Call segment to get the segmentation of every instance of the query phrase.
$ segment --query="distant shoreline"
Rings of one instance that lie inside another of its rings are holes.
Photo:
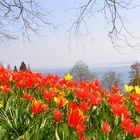
[[[129,81],[129,77],[130,65],[112,65],[114,66],[110,65],[112,66],[107,65],[109,66],[102,65],[104,66],[96,67],[98,66],[94,67],[89,67],[90,70],[96,74],[99,80],[101,80],[101,78],[105,72],[110,71],[115,71],[115,72],[120,74],[121,75],[121,79],[122,79],[124,83],[128,83]],[[33,71],[40,72],[46,75],[49,73],[54,74],[56,74],[61,77],[65,75],[65,74],[69,72],[69,68],[49,68],[47,69],[33,69]]]

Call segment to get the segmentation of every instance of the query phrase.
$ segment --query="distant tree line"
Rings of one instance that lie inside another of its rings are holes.
[[[19,71],[17,70],[21,71],[25,71],[26,70],[30,71],[31,69],[29,63],[27,66],[24,61],[22,61],[19,67],[19,69],[18,69],[16,65],[14,66],[13,71],[16,71],[14,72]],[[6,70],[11,70],[12,69],[9,63],[6,68],[8,69]],[[0,62],[0,66],[3,66],[3,64],[4,63]]]
[[[136,62],[132,64],[130,68],[131,68],[129,75],[129,82],[130,80],[129,85],[139,85],[140,87],[140,63]]]
[[[90,82],[92,80],[98,79],[97,75],[93,72],[90,71],[88,67],[84,62],[80,61],[79,61],[77,62],[76,62],[74,66],[70,69],[70,75],[71,73],[74,77],[73,79],[79,82],[83,81]],[[123,82],[122,82],[120,74],[119,74],[114,71],[109,71],[105,73],[104,74],[101,81],[102,85],[106,90],[109,90],[113,87],[111,86],[115,84],[118,85],[120,87],[121,87]]]
[[[88,67],[84,62],[80,61],[76,62],[74,66],[71,68],[69,72],[75,77],[73,79],[79,82],[84,81],[89,82],[91,80],[97,79],[97,75],[93,72],[90,71]],[[110,71],[105,72],[101,79],[102,86],[107,90],[111,90],[112,86],[115,85],[119,86],[121,89],[123,85],[124,84],[122,78],[121,79],[121,74],[116,72],[117,71],[113,71],[109,70]],[[129,79],[129,83],[127,83],[125,84],[132,85],[139,85],[140,87],[140,63],[136,62],[130,66]]]

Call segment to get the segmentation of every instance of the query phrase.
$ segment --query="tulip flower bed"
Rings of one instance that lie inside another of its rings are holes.
[[[62,78],[60,78],[56,75],[47,74],[49,75],[45,76],[44,77],[41,73],[37,73],[29,71],[21,71],[15,72],[7,70],[0,66],[0,140],[16,140],[14,139],[23,140],[134,140],[140,138],[140,88],[136,86],[137,87],[129,86],[125,85],[126,93],[121,93],[118,87],[115,85],[112,86],[112,90],[107,92],[103,89],[98,80],[90,81],[92,82],[87,83],[83,81],[79,83],[70,79],[73,77],[69,74]]]

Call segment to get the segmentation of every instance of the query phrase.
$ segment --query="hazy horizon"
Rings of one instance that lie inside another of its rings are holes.
[[[122,64],[118,65],[117,63],[117,65],[113,66],[115,65],[106,65],[96,66],[98,65],[94,66],[88,66],[90,71],[97,75],[98,80],[101,80],[103,75],[107,72],[110,71],[114,71],[118,74],[120,74],[121,78],[122,79],[124,83],[128,83],[129,82],[129,78],[130,66],[129,64],[124,65]],[[71,67],[70,68],[64,67],[62,68],[46,68],[40,69],[42,68],[33,69],[31,70],[38,72],[40,72],[46,75],[49,73],[54,74],[56,74],[61,77],[65,75],[67,72],[68,74]]]
[[[131,62],[140,61],[140,44],[136,47],[122,47],[118,49],[114,48],[108,36],[108,27],[106,22],[101,12],[98,16],[94,17],[87,17],[86,21],[88,28],[92,34],[85,34],[82,38],[79,37],[77,42],[75,34],[71,34],[71,38],[69,35],[68,29],[70,29],[74,19],[76,12],[73,8],[79,5],[73,1],[58,0],[60,1],[53,0],[45,2],[43,0],[39,0],[43,7],[52,11],[48,18],[53,23],[59,27],[54,29],[50,27],[42,25],[43,26],[39,27],[43,29],[38,33],[38,36],[31,33],[31,42],[26,41],[22,40],[15,40],[4,44],[4,46],[0,45],[0,61],[4,63],[2,64],[6,67],[9,63],[13,68],[16,64],[18,67],[21,63],[23,61],[31,66],[31,68],[42,68],[69,67],[73,66],[76,62],[80,60],[84,61],[86,65],[97,65],[114,63]],[[138,29],[140,24],[140,19],[139,8],[137,7],[130,11],[123,11],[122,16],[127,16],[127,20],[131,22],[126,22],[127,28],[131,32],[140,37],[140,33]],[[81,32],[86,31],[82,27]],[[93,34],[93,38],[89,35]]]
[[[130,62],[126,61],[127,62],[117,62],[113,63],[115,62],[109,63],[102,63],[88,64],[83,61],[85,64],[86,65],[90,68],[96,68],[100,67],[98,68],[103,67],[118,67],[129,66],[134,63],[137,61]],[[30,67],[33,69],[63,69],[68,68],[68,69],[73,67],[75,65],[68,65],[64,66],[60,66],[48,67],[43,66],[45,67]]]

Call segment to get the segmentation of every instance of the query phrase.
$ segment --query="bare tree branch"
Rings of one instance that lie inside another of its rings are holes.
[[[30,31],[35,32],[36,32],[38,28],[39,30],[40,24],[44,23],[43,24],[51,25],[53,24],[48,21],[47,16],[48,12],[41,8],[36,1],[37,0],[0,0],[0,39],[1,41],[6,38],[7,39],[15,39],[22,35],[24,37],[29,39],[30,41]]]
[[[139,45],[140,44],[139,41],[140,38],[137,37],[132,34],[128,29],[126,25],[125,20],[123,17],[122,12],[124,10],[130,10],[140,6],[140,4],[133,5],[133,0],[101,0],[103,1],[97,0],[86,0],[82,3],[81,1],[81,6],[80,6],[75,9],[79,12],[78,16],[75,21],[72,25],[70,31],[76,30],[75,31],[77,35],[78,35],[82,27],[83,30],[82,22],[83,23],[85,24],[86,18],[89,14],[89,13],[92,14],[100,12],[101,13],[103,12],[105,18],[110,28],[108,32],[108,35],[110,39],[112,44],[115,48],[122,47],[135,47]],[[87,26],[84,27],[87,29]],[[134,43],[134,42],[138,42],[138,43]],[[90,33],[91,35],[91,32]],[[132,40],[134,41],[131,41]]]

